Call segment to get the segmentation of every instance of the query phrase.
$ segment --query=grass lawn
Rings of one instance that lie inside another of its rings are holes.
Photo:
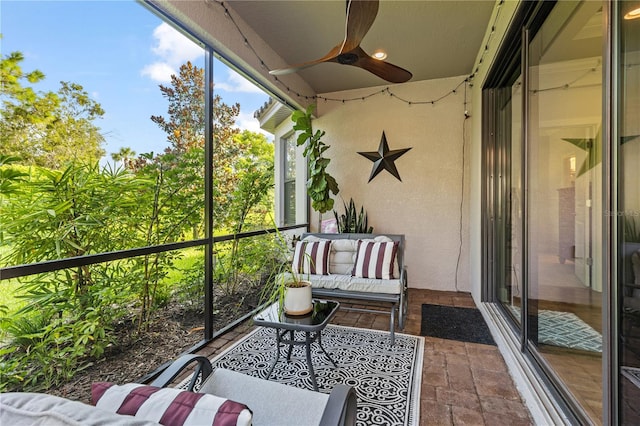
[[[16,297],[20,284],[17,279],[1,280],[0,283],[0,306],[7,306],[9,315],[14,312],[15,312],[24,306],[26,302]]]
[[[194,247],[181,250],[182,257],[174,261],[175,269],[168,271],[167,276],[164,281],[166,283],[171,286],[179,285],[184,280],[184,272],[192,269],[197,262],[203,258],[203,248],[199,247]]]

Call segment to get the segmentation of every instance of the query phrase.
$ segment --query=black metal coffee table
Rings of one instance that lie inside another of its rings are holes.
[[[298,316],[288,315],[280,311],[278,301],[253,317],[254,324],[275,329],[276,335],[276,357],[265,379],[269,378],[280,358],[280,344],[289,345],[286,359],[290,362],[293,345],[305,345],[307,364],[314,390],[319,391],[311,358],[311,344],[317,341],[321,351],[336,368],[336,363],[324,349],[321,340],[321,332],[335,315],[340,305],[337,301],[313,300],[313,309],[309,314]],[[295,331],[304,333],[304,340],[295,340]],[[288,333],[289,337],[285,338]]]

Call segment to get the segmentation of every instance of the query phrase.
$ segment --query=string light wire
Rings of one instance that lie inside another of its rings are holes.
[[[455,270],[455,276],[454,283],[456,291],[459,291],[458,284],[458,278],[463,246],[463,213],[465,189],[465,174],[466,152],[465,154],[466,146],[466,120],[470,117],[467,108],[467,85],[465,81],[464,92],[464,99],[463,103],[464,111],[464,118],[462,122],[462,137],[461,160],[462,164],[461,179],[461,195],[459,207],[459,243],[458,252]]]
[[[366,95],[356,96],[347,98],[329,97],[317,95],[306,95],[294,90],[284,82],[276,76],[272,76],[273,80],[285,89],[287,93],[293,94],[300,99],[311,100],[322,100],[326,102],[339,102],[344,104],[348,102],[363,101],[375,96],[383,95],[387,95],[410,106],[413,105],[434,105],[455,94],[464,83],[466,91],[467,85],[472,86],[473,80],[480,70],[481,66],[485,63],[485,58],[489,51],[496,33],[497,23],[499,19],[504,1],[502,0],[497,3],[497,10],[491,25],[491,29],[488,37],[473,73],[464,79],[451,90],[439,97],[427,100],[414,100],[402,97],[392,91],[390,87],[386,87],[383,89],[378,89]],[[220,6],[224,11],[224,15],[230,20],[242,39],[244,44],[253,54],[258,60],[261,66],[269,72],[271,69],[260,56],[247,37],[235,20],[233,15],[223,0],[211,0],[209,1]],[[591,68],[582,75],[570,82],[565,84],[549,88],[537,90],[539,92],[553,90],[566,89],[572,87],[581,87],[573,85],[588,75],[596,71],[598,66]]]

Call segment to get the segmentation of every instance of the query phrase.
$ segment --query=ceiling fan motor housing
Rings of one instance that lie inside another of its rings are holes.
[[[359,58],[357,54],[351,53],[342,53],[344,54],[340,54],[337,58],[337,61],[341,64],[347,65],[351,65],[358,61]]]

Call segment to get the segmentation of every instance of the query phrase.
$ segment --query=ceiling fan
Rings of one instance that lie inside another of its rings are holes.
[[[389,82],[402,83],[411,79],[412,73],[402,68],[387,62],[371,57],[360,47],[360,43],[371,27],[376,17],[379,6],[379,0],[347,0],[345,35],[344,40],[333,48],[324,56],[318,59],[281,69],[272,70],[269,74],[278,75],[293,73],[305,68],[324,62],[334,62],[345,65],[350,65],[362,68]]]

